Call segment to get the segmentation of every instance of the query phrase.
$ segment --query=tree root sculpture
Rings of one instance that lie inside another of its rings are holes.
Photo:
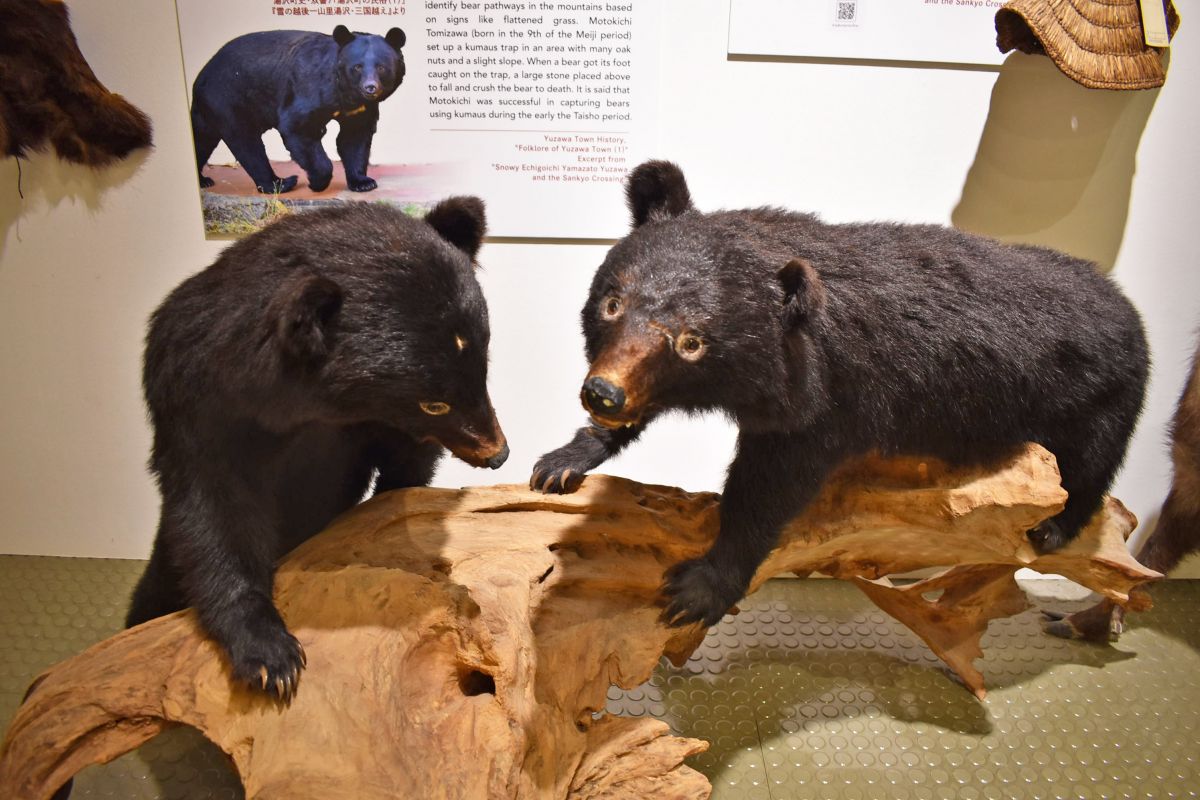
[[[187,611],[115,635],[44,673],[16,715],[0,752],[0,782],[17,800],[44,800],[83,766],[114,759],[174,724],[193,725],[231,757],[250,798],[461,798],[684,799],[709,797],[710,785],[683,760],[708,746],[702,741],[672,736],[660,720],[603,716],[608,686],[633,687],[648,679],[663,653],[681,664],[705,635],[701,628],[670,629],[659,621],[658,588],[666,567],[704,551],[717,531],[719,497],[594,475],[573,495],[540,495],[516,486],[402,490],[363,503],[291,554],[276,572],[276,604],[309,656],[296,699],[287,707],[233,685],[222,657]],[[1077,541],[1061,552],[1038,557],[1024,532],[1060,510],[1065,499],[1052,455],[1032,445],[990,469],[956,469],[921,459],[867,459],[842,468],[759,570],[754,585],[785,572],[826,574],[856,582],[871,599],[916,631],[979,697],[983,678],[972,666],[988,621],[1026,608],[1012,575],[1021,567],[1066,575],[1121,605],[1143,602],[1132,589],[1159,576],[1136,563],[1124,548],[1134,517],[1111,498]],[[893,587],[886,576],[929,567],[949,567],[937,577]]]

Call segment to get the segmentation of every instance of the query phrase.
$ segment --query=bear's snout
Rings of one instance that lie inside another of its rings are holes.
[[[381,85],[375,82],[366,82],[361,85],[361,90],[364,95],[370,98],[374,98],[381,93]]]
[[[505,441],[502,445],[501,450],[486,461],[486,466],[494,470],[500,468],[506,461],[510,453],[510,449]]]
[[[591,413],[603,416],[608,416],[619,414],[624,407],[626,398],[624,390],[602,377],[598,376],[592,376],[585,381],[582,391],[582,398],[586,407]]]
[[[448,449],[459,459],[475,467],[497,469],[505,463],[511,451],[493,409],[489,405],[485,408],[472,412],[434,433],[430,437]],[[450,416],[438,418],[445,420]]]

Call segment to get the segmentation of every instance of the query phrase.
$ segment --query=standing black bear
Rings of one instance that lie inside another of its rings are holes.
[[[404,79],[405,67],[401,49],[407,39],[400,28],[391,28],[385,37],[352,32],[340,24],[331,35],[300,31],[270,31],[245,34],[226,43],[201,70],[194,82],[191,113],[198,174],[203,188],[214,184],[202,171],[217,144],[223,140],[262,193],[288,192],[297,185],[296,175],[280,179],[271,168],[261,136],[267,129],[276,128],[293,159],[306,173],[311,190],[323,191],[332,179],[333,167],[320,142],[331,119],[339,120],[337,146],[350,190],[362,192],[375,189],[378,183],[366,175],[372,141],[379,115],[378,104],[391,95]]]
[[[444,446],[472,465],[499,468],[509,453],[485,388],[489,331],[486,305],[472,267],[485,227],[483,203],[472,196],[443,200],[421,222],[381,204],[352,204],[290,216],[229,247],[213,265],[178,286],[153,315],[147,338],[143,386],[155,434],[151,464],[162,494],[161,519],[150,562],[134,592],[128,626],[193,605],[204,627],[226,651],[236,679],[290,699],[304,659],[299,643],[288,631],[272,602],[273,562],[361,499],[374,478],[374,491],[428,484]]]
[[[582,318],[590,369],[581,394],[592,421],[567,445],[541,457],[530,484],[541,491],[574,491],[584,474],[632,442],[657,414],[670,409],[721,409],[739,423],[737,450],[724,486],[719,537],[706,555],[675,566],[665,578],[666,618],[674,624],[715,623],[744,593],[754,572],[775,544],[782,525],[805,508],[833,467],[849,457],[868,452],[926,454],[957,464],[988,461],[1024,441],[1040,442],[1056,455],[1069,499],[1063,512],[1030,534],[1039,547],[1052,550],[1072,538],[1097,508],[1118,467],[1140,410],[1149,365],[1139,315],[1113,284],[1087,263],[1047,249],[1007,245],[943,227],[875,223],[828,226],[813,216],[767,208],[704,214],[694,209],[682,172],[672,163],[654,161],[634,169],[626,189],[635,230],[613,247],[595,276]]]

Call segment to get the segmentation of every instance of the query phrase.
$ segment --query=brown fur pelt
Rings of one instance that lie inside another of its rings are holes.
[[[1176,567],[1185,556],[1200,550],[1200,349],[1193,357],[1190,375],[1176,411],[1171,427],[1172,454],[1174,471],[1172,487],[1161,511],[1157,526],[1147,539],[1138,554],[1138,560],[1150,568],[1166,573]]]
[[[71,30],[66,5],[55,0],[0,0],[0,155],[17,156],[49,146],[64,160],[95,167],[104,166],[128,155],[131,151],[151,145],[151,124],[148,117],[118,94],[110,92],[100,83],[82,55]]]

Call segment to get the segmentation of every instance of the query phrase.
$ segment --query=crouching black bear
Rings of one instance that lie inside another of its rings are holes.
[[[227,655],[236,679],[288,699],[294,690],[305,655],[272,603],[273,562],[361,499],[374,479],[374,491],[428,484],[444,447],[474,466],[500,467],[509,452],[485,388],[489,334],[487,308],[472,266],[484,232],[484,206],[476,197],[443,200],[421,222],[381,204],[351,204],[290,216],[229,247],[213,265],[178,286],[152,316],[146,343],[144,387],[154,433],[151,465],[162,494],[161,517],[151,559],[133,595],[128,626],[190,606]]]
[[[391,28],[384,37],[354,32],[339,24],[331,36],[313,32],[281,30],[249,33],[229,41],[205,64],[194,81],[191,112],[197,167],[202,188],[214,183],[202,171],[217,144],[223,140],[262,193],[288,192],[298,184],[296,176],[281,178],[274,173],[261,138],[266,130],[276,128],[293,159],[306,173],[311,190],[324,191],[332,179],[333,167],[320,142],[331,119],[339,121],[337,144],[349,189],[360,192],[374,190],[378,183],[367,176],[369,154],[379,115],[379,104],[390,96],[402,82],[406,68],[401,50],[407,38],[400,28]]]
[[[668,162],[647,162],[633,171],[626,189],[634,230],[612,248],[594,278],[582,318],[590,369],[580,396],[592,419],[567,445],[540,458],[530,485],[548,493],[574,491],[584,475],[632,441],[662,411],[721,409],[739,424],[738,446],[725,483],[718,539],[703,557],[676,565],[665,578],[666,618],[675,624],[714,623],[743,595],[753,574],[775,543],[782,525],[805,508],[831,470],[846,458],[871,451],[931,455],[956,464],[987,462],[1024,441],[1039,442],[1056,455],[1069,499],[1062,513],[1030,534],[1039,548],[1054,549],[1073,537],[1097,508],[1121,461],[1141,407],[1149,364],[1139,315],[1112,283],[1087,263],[1047,249],[1015,246],[936,226],[881,224],[828,225],[813,216],[768,208],[703,214],[694,208],[682,172]]]

